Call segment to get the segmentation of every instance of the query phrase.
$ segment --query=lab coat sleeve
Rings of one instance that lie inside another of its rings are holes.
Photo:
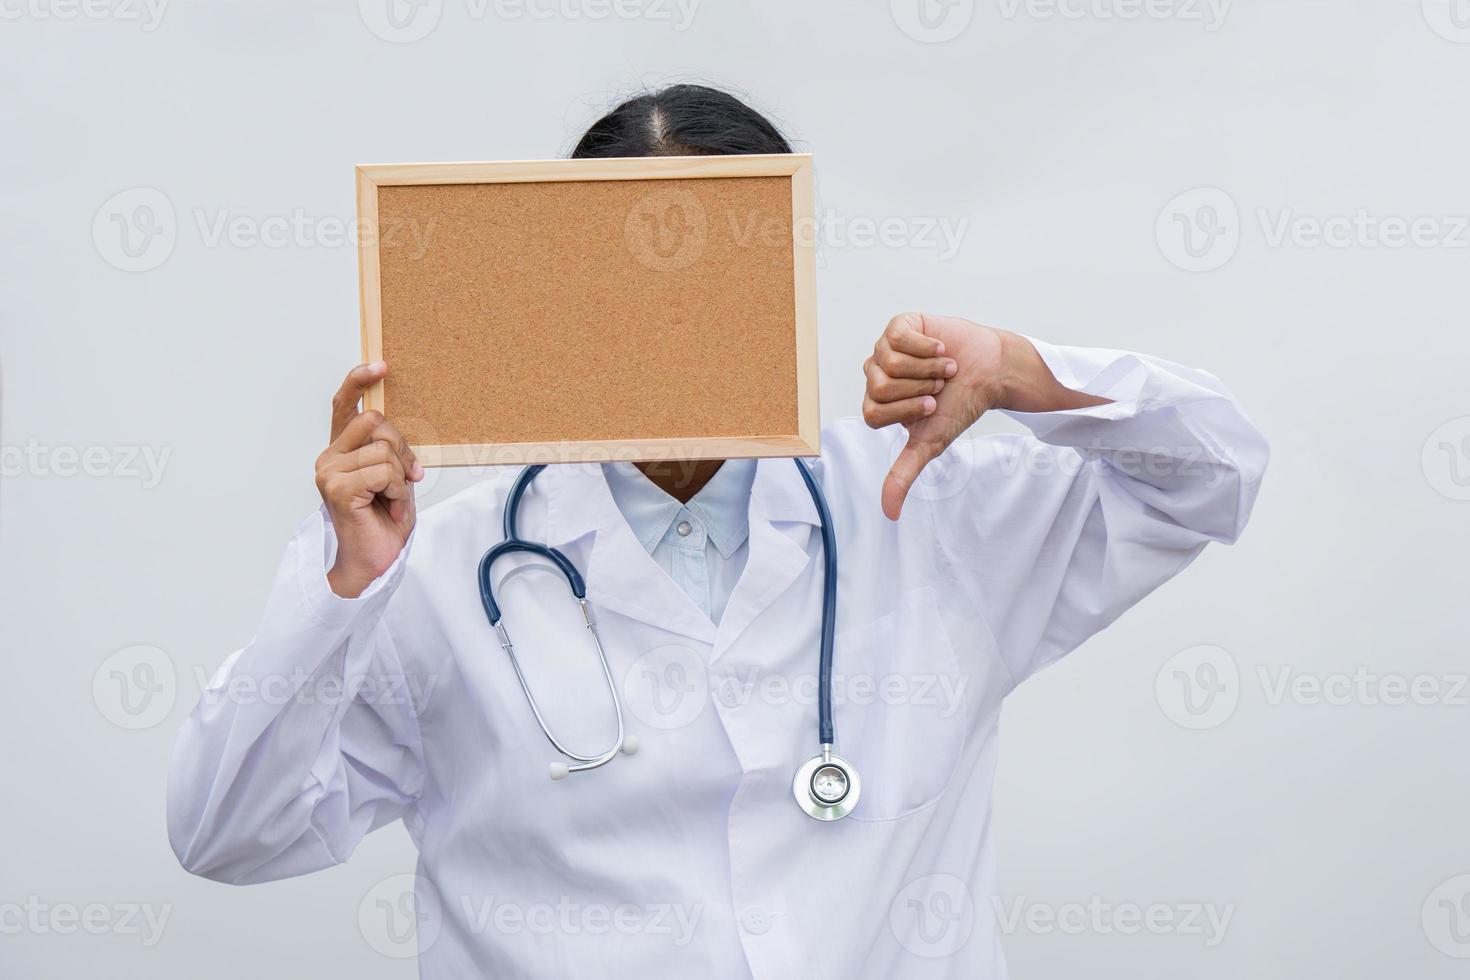
[[[1208,373],[1129,352],[1055,346],[1032,340],[1055,377],[1067,387],[1113,400],[1108,405],[1048,413],[1006,413],[1029,428],[1034,438],[1009,435],[975,440],[970,449],[974,470],[963,492],[940,502],[939,547],[964,598],[976,602],[1015,683],[1062,657],[1190,563],[1210,541],[1234,543],[1248,520],[1268,458],[1268,444],[1220,382]]]
[[[345,861],[366,833],[411,811],[423,782],[423,758],[415,705],[383,616],[405,567],[409,548],[357,599],[343,599],[332,593],[324,575],[336,543],[324,509],[303,523],[286,551],[255,638],[225,661],[185,723],[177,739],[168,782],[168,830],[173,849],[187,871],[217,880],[241,884],[294,876]]]

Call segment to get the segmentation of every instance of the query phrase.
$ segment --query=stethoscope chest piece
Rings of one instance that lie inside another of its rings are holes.
[[[861,787],[859,776],[850,763],[832,753],[829,746],[824,746],[823,752],[805,763],[798,769],[793,782],[793,794],[799,807],[811,817],[826,822],[835,821],[850,814],[858,803]]]

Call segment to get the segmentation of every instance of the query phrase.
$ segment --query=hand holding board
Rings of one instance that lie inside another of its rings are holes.
[[[425,465],[449,465],[816,455],[819,446],[811,158],[796,154],[361,166],[357,168],[364,360],[387,360],[391,375],[363,399],[395,422]]]

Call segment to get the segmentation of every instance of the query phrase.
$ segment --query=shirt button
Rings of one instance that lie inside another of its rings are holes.
[[[676,527],[677,534],[682,537],[687,537],[693,530],[692,525],[687,521],[680,521]]]
[[[765,909],[758,906],[751,906],[744,910],[741,916],[741,924],[747,932],[757,935],[764,934],[770,930],[772,923],[770,915]]]

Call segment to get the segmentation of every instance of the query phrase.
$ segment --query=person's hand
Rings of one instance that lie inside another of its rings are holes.
[[[884,482],[881,498],[884,515],[896,521],[910,487],[923,469],[996,402],[1003,360],[1001,332],[962,319],[909,313],[891,319],[863,367],[867,378],[862,417],[873,429],[900,423],[908,430],[908,440]]]
[[[400,432],[377,411],[360,412],[357,406],[364,391],[387,375],[387,366],[381,361],[352,368],[332,400],[330,445],[316,460],[316,485],[331,517],[338,543],[335,561],[326,578],[335,595],[353,599],[390,566],[402,550],[415,523],[416,513],[412,484],[424,478],[424,471]]]
[[[1032,344],[1019,335],[955,317],[910,313],[892,318],[864,365],[867,381],[862,416],[874,428],[901,423],[908,431],[908,440],[885,479],[880,498],[885,516],[896,521],[908,492],[924,468],[987,411],[998,408],[1029,412],[1053,411],[1104,404],[1109,400],[1068,389],[1057,381]]]

